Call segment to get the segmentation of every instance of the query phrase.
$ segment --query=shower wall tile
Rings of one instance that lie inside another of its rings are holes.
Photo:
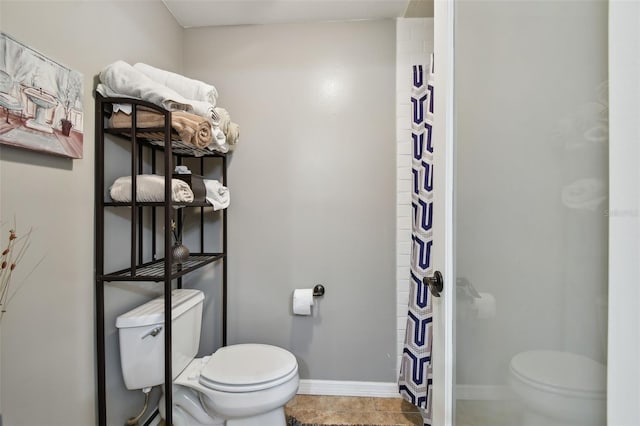
[[[412,188],[412,180],[410,179],[398,179],[396,188],[398,193],[403,192],[410,192]],[[404,212],[403,216],[410,216],[410,209],[408,208],[402,208],[402,210],[406,210],[406,212]],[[398,216],[401,216],[400,212],[398,212]],[[401,207],[405,207],[404,203]],[[400,208],[400,203],[398,203],[398,204]]]
[[[408,291],[406,292],[398,292],[398,306],[404,308],[408,303],[409,296],[409,292]]]
[[[411,203],[411,192],[407,191],[401,191],[403,192],[398,192],[397,196],[397,200],[398,204],[406,205]],[[401,220],[398,221],[399,229],[405,229],[406,224],[404,220],[400,221]]]
[[[409,242],[405,242],[407,243],[398,243],[397,251],[398,255],[402,255],[403,260],[404,259],[406,255],[410,255],[410,250],[411,246]]]
[[[410,206],[402,205],[397,205],[396,211],[397,213],[397,217],[407,217],[411,216],[411,210]]]
[[[401,356],[403,348],[406,325],[406,318],[410,284],[409,279],[409,269],[411,245],[411,166],[412,150],[410,126],[411,120],[411,66],[417,55],[423,57],[417,62],[426,62],[430,51],[424,48],[433,42],[433,19],[397,19],[396,58],[396,120],[398,124],[396,129],[397,143],[397,187],[398,191],[397,202],[397,281],[397,314],[398,318],[397,351],[397,359],[396,368],[399,373]],[[408,191],[408,197],[404,194]]]
[[[397,142],[399,143],[403,142],[410,143],[411,139],[411,133],[410,129],[397,129],[396,132]]]
[[[412,145],[408,140],[404,141],[400,140],[398,142],[398,155],[411,155],[412,151]]]
[[[411,123],[404,117],[398,116],[397,119],[396,128],[398,129],[405,130],[409,130],[410,128]]]
[[[398,180],[407,181],[405,180],[412,181],[412,177],[411,166],[412,158],[410,154],[397,154],[398,169],[398,173],[403,172],[399,175]],[[409,186],[409,191],[413,190]],[[402,178],[399,177],[402,176]]]
[[[411,114],[411,107],[409,102],[405,102],[407,103],[399,103],[396,108],[396,117],[400,117],[404,120],[405,118]]]
[[[404,266],[405,265],[402,265],[398,267],[398,271],[401,276],[406,276],[408,277],[410,273],[410,269],[408,265]]]
[[[399,228],[396,230],[397,240],[396,238],[397,243],[403,242],[402,243],[410,242],[411,240],[411,230],[409,229],[397,227]],[[402,267],[407,268],[406,270],[408,271],[409,264],[408,262],[404,265],[398,265],[398,268]],[[406,275],[402,276],[397,277],[400,279],[408,277],[410,275]],[[403,270],[399,272],[405,272],[405,270]]]
[[[409,289],[409,278],[407,274],[406,278],[401,278],[398,280],[397,287],[399,293],[401,293],[406,292],[408,295]],[[406,313],[403,317],[404,318],[406,317]]]
[[[404,330],[406,329],[405,318],[399,318],[401,317],[397,318],[397,329],[400,330]]]
[[[397,180],[396,210],[397,214],[396,226],[397,278],[397,362],[396,366],[398,373],[406,328],[406,319],[409,294],[409,271],[411,244],[411,168],[412,149],[410,125],[411,121],[411,104],[410,99],[411,93],[412,65],[417,63],[428,64],[429,56],[433,49],[433,18],[399,18],[396,22],[396,136],[397,146],[396,150]]]

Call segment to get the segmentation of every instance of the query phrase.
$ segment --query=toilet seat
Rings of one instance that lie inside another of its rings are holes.
[[[606,367],[602,364],[583,356],[567,352],[553,351],[530,351],[520,353],[513,357],[510,364],[510,371],[516,378],[530,386],[547,392],[580,398],[601,399],[605,397],[606,388]]]
[[[219,348],[208,360],[200,372],[199,381],[201,385],[213,390],[236,393],[257,391],[270,388],[286,382],[290,380],[297,375],[298,370],[296,358],[289,352],[281,348],[269,345],[259,344],[239,344]]]

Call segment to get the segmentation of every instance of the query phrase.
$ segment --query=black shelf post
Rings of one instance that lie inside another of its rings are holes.
[[[172,314],[171,309],[172,305],[171,284],[172,262],[173,258],[172,254],[171,225],[173,210],[172,183],[172,144],[171,137],[167,137],[165,142],[164,159],[165,195],[164,196],[165,203],[164,212],[164,250],[165,254],[164,275],[164,308],[165,324],[164,328],[165,334],[165,354],[164,359],[165,365],[164,369],[165,373],[165,425],[169,426],[173,425],[172,416],[172,340]],[[165,126],[164,131],[165,135],[171,135],[171,120],[170,116],[165,116]]]
[[[95,195],[95,230],[96,234],[95,251],[95,272],[96,276],[95,289],[96,311],[96,341],[97,363],[97,386],[98,408],[98,425],[106,426],[106,373],[105,350],[104,307],[104,283],[102,279],[104,272],[104,214],[103,210],[104,194],[104,134],[102,130],[104,126],[104,118],[103,105],[100,97],[96,97],[95,124],[96,128],[95,137]]]

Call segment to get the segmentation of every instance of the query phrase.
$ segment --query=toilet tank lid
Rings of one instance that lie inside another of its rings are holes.
[[[116,324],[116,328],[125,328],[138,327],[164,323],[164,296],[160,296],[117,317]],[[204,295],[202,291],[190,289],[176,289],[171,292],[172,316],[172,320],[174,320],[184,313],[204,300]]]

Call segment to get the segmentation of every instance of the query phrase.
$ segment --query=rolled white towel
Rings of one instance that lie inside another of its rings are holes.
[[[223,132],[227,132],[229,124],[231,123],[231,120],[229,112],[225,109],[220,107],[216,107],[215,112],[218,118],[218,123]]]
[[[184,101],[189,104],[192,108],[190,112],[196,115],[208,118],[211,123],[215,123],[216,113],[213,105],[207,102],[188,99]]]
[[[592,178],[585,178],[576,181],[566,186],[562,190],[562,201],[565,206],[574,209],[595,211],[600,203],[602,203],[607,197],[605,191],[605,187],[603,183],[600,179]]]
[[[233,123],[230,123],[228,132],[226,136],[227,136],[227,142],[230,147],[230,149],[234,149],[236,144],[238,143],[239,137],[239,126],[237,123],[231,122]]]
[[[164,176],[156,175],[138,175],[136,181],[136,200],[139,202],[164,202],[164,187],[165,180]],[[132,186],[132,181],[131,176],[125,176],[116,179],[110,189],[110,196],[114,201],[127,202],[131,202]],[[174,202],[185,203],[193,202],[194,198],[193,192],[189,186],[185,181],[178,179],[172,179],[172,198]]]
[[[144,63],[137,63],[132,66],[153,80],[172,89],[184,97],[192,100],[206,102],[215,106],[218,96],[218,92],[214,86],[173,72],[160,69]]]
[[[214,104],[207,102],[187,98],[169,87],[155,81],[140,71],[124,61],[116,61],[106,67],[100,74],[100,80],[103,84],[98,84],[97,91],[106,97],[128,97],[141,99],[152,103],[170,111],[184,111],[208,118],[212,124],[217,116]],[[131,114],[130,107],[119,107],[124,113]]]
[[[206,190],[206,200],[213,206],[214,210],[220,210],[228,207],[230,203],[230,194],[229,189],[216,180],[204,179],[204,182]]]
[[[139,98],[147,101],[171,111],[184,111],[191,112],[195,109],[185,98],[173,90],[154,81],[127,63],[120,60],[109,65],[102,70],[100,74],[100,80],[108,89],[109,96],[123,95],[127,97]]]
[[[96,91],[104,97],[130,97],[112,91],[109,87],[102,83],[99,83],[96,88]],[[115,113],[120,111],[128,115],[132,114],[132,104],[113,104],[113,112]]]
[[[227,152],[234,149],[238,141],[239,137],[239,127],[237,123],[232,122],[229,112],[225,108],[216,107],[215,112],[219,118],[218,121],[219,126],[225,136],[225,146],[226,150],[222,152]]]
[[[213,151],[218,151],[226,154],[229,150],[229,146],[227,143],[227,139],[225,135],[218,125],[212,124],[212,130],[213,138],[212,143],[207,147]]]

